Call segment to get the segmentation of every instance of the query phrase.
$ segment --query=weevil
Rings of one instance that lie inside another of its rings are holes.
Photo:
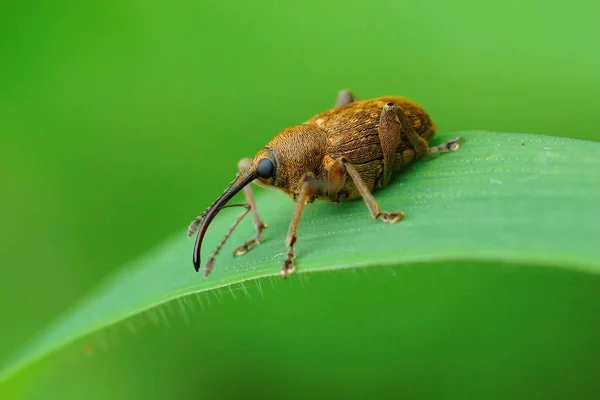
[[[393,174],[402,170],[412,163],[428,155],[436,156],[440,153],[457,150],[463,138],[459,137],[437,146],[430,147],[428,142],[436,133],[436,125],[426,111],[418,104],[404,97],[387,96],[361,101],[350,90],[343,90],[338,93],[334,107],[311,118],[303,123],[283,129],[252,158],[244,158],[238,164],[239,171],[230,185],[214,203],[192,222],[188,229],[188,237],[198,231],[193,254],[193,262],[196,272],[201,268],[200,252],[203,239],[209,225],[219,211],[227,207],[242,206],[246,208],[231,227],[206,264],[204,272],[206,278],[212,271],[216,257],[236,227],[249,212],[252,216],[256,232],[255,236],[234,250],[234,256],[242,255],[261,242],[263,231],[268,228],[259,215],[250,183],[279,190],[291,198],[296,204],[285,242],[288,251],[280,273],[286,278],[295,271],[294,261],[298,227],[304,207],[317,199],[335,203],[362,198],[373,218],[389,223],[396,223],[404,217],[404,212],[382,212],[372,193],[390,183]],[[227,205],[228,201],[243,189],[245,196],[246,204]]]

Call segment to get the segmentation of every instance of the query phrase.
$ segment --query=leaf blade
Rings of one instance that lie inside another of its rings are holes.
[[[600,237],[600,218],[599,157],[600,143],[555,137],[512,133],[462,132],[466,140],[460,150],[414,164],[394,179],[390,186],[374,194],[385,211],[405,211],[406,218],[394,226],[373,220],[361,200],[341,204],[315,203],[307,207],[300,224],[296,264],[300,273],[379,265],[396,265],[419,262],[428,263],[444,260],[492,261],[562,268],[596,274],[600,273],[599,254],[595,244]],[[231,249],[254,234],[249,220],[239,228],[224,248],[209,279],[203,279],[193,269],[191,261],[192,240],[186,240],[185,229],[144,257],[124,268],[71,310],[0,372],[0,383],[21,369],[70,342],[164,303],[191,293],[214,289],[247,280],[277,275],[286,253],[284,241],[294,204],[279,193],[271,192],[257,197],[259,211],[270,228],[265,231],[262,244],[243,257],[232,258]],[[220,240],[239,211],[224,209],[210,227],[203,253],[210,252]],[[457,134],[440,135],[437,141],[446,140]]]

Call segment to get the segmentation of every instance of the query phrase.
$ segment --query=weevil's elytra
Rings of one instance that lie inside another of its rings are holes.
[[[294,261],[295,255],[294,245],[297,241],[297,230],[305,205],[317,200],[339,202],[360,198],[364,200],[372,217],[390,223],[396,223],[404,217],[404,212],[382,212],[372,193],[389,184],[393,173],[428,155],[436,156],[440,153],[457,150],[462,139],[458,137],[438,146],[430,147],[428,141],[435,135],[436,125],[421,106],[404,97],[388,96],[360,101],[349,90],[339,92],[334,108],[319,114],[301,124],[292,126],[281,131],[252,158],[243,159],[238,163],[239,173],[229,187],[205,212],[194,220],[188,230],[188,237],[200,230],[194,247],[193,262],[197,272],[200,267],[200,251],[203,238],[210,223],[221,208],[240,206],[247,208],[234,223],[207,263],[205,269],[205,277],[211,272],[217,255],[235,228],[248,212],[252,215],[256,231],[255,236],[234,250],[236,256],[244,254],[260,242],[263,230],[268,226],[261,220],[249,183],[253,183],[282,191],[296,202],[296,208],[291,220],[285,244],[289,251],[280,273],[286,278],[295,271]],[[244,191],[247,204],[225,205],[240,190]]]

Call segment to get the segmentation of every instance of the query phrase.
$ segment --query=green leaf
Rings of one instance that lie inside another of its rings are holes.
[[[459,150],[415,163],[394,179],[390,186],[374,193],[384,211],[405,211],[405,219],[393,225],[372,219],[361,200],[338,204],[316,202],[307,206],[300,224],[296,253],[297,274],[361,267],[452,261],[478,262],[560,268],[586,273],[599,274],[600,205],[600,143],[528,134],[478,132],[439,135],[434,144],[458,135],[466,139]],[[65,345],[164,303],[195,292],[211,290],[247,280],[279,275],[287,250],[283,245],[295,203],[280,193],[260,190],[256,191],[259,212],[269,227],[263,235],[263,243],[244,256],[233,258],[231,250],[254,234],[250,217],[241,224],[218,257],[214,270],[207,280],[194,271],[191,260],[193,240],[186,237],[187,221],[182,221],[182,229],[172,238],[142,258],[127,266],[75,306],[26,347],[0,371],[0,383]],[[227,208],[215,219],[206,236],[203,258],[205,262],[241,211]],[[198,204],[199,212],[208,205]]]

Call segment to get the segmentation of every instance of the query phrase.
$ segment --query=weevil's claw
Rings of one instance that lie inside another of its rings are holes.
[[[295,252],[293,247],[290,247],[287,257],[287,258],[280,272],[284,279],[287,279],[291,274],[295,272],[296,269],[294,263],[293,265],[293,260],[295,256]]]
[[[246,253],[252,249],[256,245],[260,245],[262,238],[262,232],[269,227],[264,223],[258,227],[255,237],[249,240],[242,245],[237,247],[233,252],[233,256],[240,256]]]
[[[209,260],[206,265],[204,271],[204,276],[206,279],[212,270],[213,270],[214,266],[214,261],[215,261],[214,257],[210,259]]]
[[[398,213],[382,213],[378,216],[382,221],[387,222],[392,224],[397,222],[404,218],[405,213],[401,212],[396,212]]]

